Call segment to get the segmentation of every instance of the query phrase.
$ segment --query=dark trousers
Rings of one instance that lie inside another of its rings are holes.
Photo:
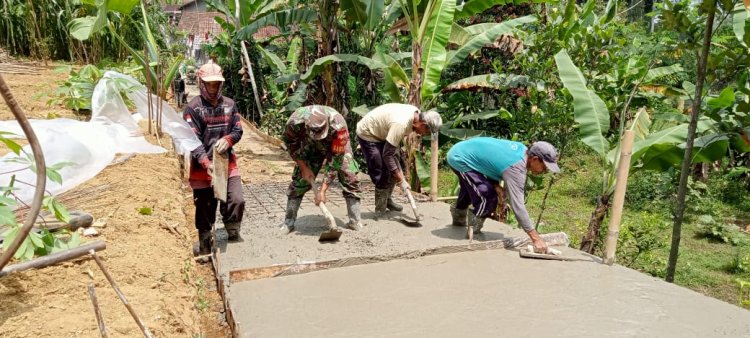
[[[493,185],[498,183],[491,180],[481,173],[474,171],[470,171],[461,173],[456,170],[451,168],[459,179],[460,190],[456,204],[456,209],[467,209],[470,203],[474,208],[473,212],[477,217],[484,218],[490,217],[495,211],[498,201],[498,197]]]
[[[192,190],[193,192],[195,209],[195,225],[198,230],[211,230],[216,218],[216,210],[218,205],[224,224],[241,222],[244,212],[245,203],[241,181],[239,176],[228,178],[227,195],[227,203],[220,202],[214,196],[213,187]]]
[[[365,159],[368,169],[368,173],[376,188],[381,189],[385,189],[389,188],[393,185],[392,176],[388,169],[386,167],[383,157],[383,153],[386,142],[373,142],[365,140],[359,137],[357,137],[359,143]]]

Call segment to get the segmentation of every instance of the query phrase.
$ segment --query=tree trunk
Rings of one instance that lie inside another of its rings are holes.
[[[610,195],[606,194],[600,196],[597,200],[597,205],[591,216],[588,229],[586,234],[583,238],[581,243],[580,250],[584,251],[590,254],[594,254],[597,244],[603,220],[606,215],[610,205],[609,203]]]
[[[422,74],[424,70],[422,68],[422,50],[419,42],[413,42],[413,49],[412,77],[409,88],[408,97],[408,103],[420,108],[421,104],[421,99],[420,95],[422,83]],[[416,191],[420,191],[421,187],[420,180],[416,174],[415,159],[415,155],[417,151],[421,146],[421,137],[415,133],[411,132],[405,140],[405,144],[407,152],[404,175],[406,175],[407,182],[411,182],[412,190]]]
[[[339,4],[337,0],[324,0],[321,4],[319,18],[319,30],[321,42],[319,45],[318,58],[334,54],[338,43],[338,37],[336,23],[336,15]],[[322,72],[322,88],[325,99],[325,105],[332,107],[338,111],[342,111],[343,102],[339,98],[333,65],[326,65]]]
[[[707,64],[707,57],[709,52],[716,8],[714,0],[708,0],[708,10],[702,50],[697,67],[697,80],[695,86],[695,93],[691,113],[691,120],[689,125],[684,156],[682,164],[677,197],[670,253],[667,269],[666,278],[666,282],[673,282],[679,251],[679,247],[681,236],[681,228],[684,216],[688,177],[690,170],[694,140],[696,136],[696,129],[701,107],[703,85],[705,81]]]

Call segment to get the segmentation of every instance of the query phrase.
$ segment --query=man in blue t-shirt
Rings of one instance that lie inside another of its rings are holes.
[[[533,143],[530,148],[519,142],[486,137],[476,137],[456,144],[448,151],[447,162],[459,178],[460,190],[457,202],[450,208],[453,219],[453,225],[467,227],[467,237],[472,226],[475,234],[480,233],[486,218],[493,216],[498,200],[499,181],[503,179],[512,209],[519,223],[532,240],[535,252],[546,253],[547,246],[534,228],[525,207],[524,191],[527,172],[531,171],[534,175],[542,174],[548,170],[554,173],[561,172],[557,163],[557,152],[551,144],[541,141]],[[468,207],[470,203],[474,206],[474,217],[467,223]]]

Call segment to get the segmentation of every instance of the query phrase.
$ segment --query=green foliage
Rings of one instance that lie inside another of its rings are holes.
[[[139,66],[148,88],[157,95],[165,97],[177,72],[179,65],[182,61],[182,57],[168,58],[163,58],[159,49],[164,47],[164,42],[156,37],[162,34],[154,34],[156,27],[152,28],[149,12],[145,3],[136,8],[137,1],[124,1],[102,0],[96,2],[97,16],[87,16],[74,19],[69,23],[71,35],[78,40],[85,41],[93,38],[97,35],[109,35],[119,42],[120,46],[125,49]],[[115,27],[116,20],[120,15],[127,18],[139,34],[138,44],[134,44],[130,39]],[[144,50],[138,49],[142,43]],[[140,16],[136,13],[140,8]]]
[[[734,256],[731,263],[727,267],[727,271],[734,274],[739,274],[746,273],[750,272],[750,254],[745,253],[740,250],[739,249]]]
[[[78,71],[73,70],[71,66],[63,66],[57,70],[69,69],[69,75],[67,80],[61,82],[59,86],[55,92],[53,97],[47,101],[47,105],[59,104],[68,109],[76,111],[91,111],[91,100],[96,83],[101,79],[103,72],[94,65],[86,65]]]
[[[676,192],[674,182],[676,173],[672,170],[667,172],[651,171],[638,171],[629,177],[627,191],[625,198],[627,209],[640,211],[649,210],[653,211],[668,210],[673,196]]]
[[[730,244],[734,246],[746,244],[747,242],[747,235],[741,232],[735,224],[716,221],[711,215],[703,215],[699,217],[698,221],[702,230],[701,234],[707,238],[721,242]]]
[[[739,288],[739,295],[740,293],[739,301],[743,306],[750,307],[750,281],[740,280],[742,279],[737,279],[736,282]]]
[[[609,112],[603,100],[595,93],[586,87],[586,81],[582,74],[574,64],[565,50],[562,50],[554,56],[560,73],[560,77],[565,87],[574,99],[574,103],[575,119],[578,123],[582,142],[593,149],[596,152],[603,156],[609,151],[610,146],[605,136],[609,128]]]
[[[641,213],[636,222],[630,221],[628,216],[621,226],[618,240],[617,255],[619,263],[632,268],[644,271],[653,275],[658,275],[664,264],[664,259],[658,256],[658,250],[666,248],[669,242],[669,223],[660,216],[647,213]],[[602,241],[607,232],[602,230]]]

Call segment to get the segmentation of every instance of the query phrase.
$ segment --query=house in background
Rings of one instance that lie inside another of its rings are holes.
[[[222,32],[222,27],[213,19],[218,16],[224,16],[219,12],[210,12],[205,0],[184,0],[182,4],[176,5],[162,5],[162,8],[169,17],[172,24],[176,25],[178,29],[186,33],[185,43],[187,47],[186,57],[195,59],[198,65],[208,62],[209,56],[202,51],[202,46],[206,44],[211,44],[218,35]],[[279,28],[268,26],[261,29],[252,36],[259,41],[280,34]]]

